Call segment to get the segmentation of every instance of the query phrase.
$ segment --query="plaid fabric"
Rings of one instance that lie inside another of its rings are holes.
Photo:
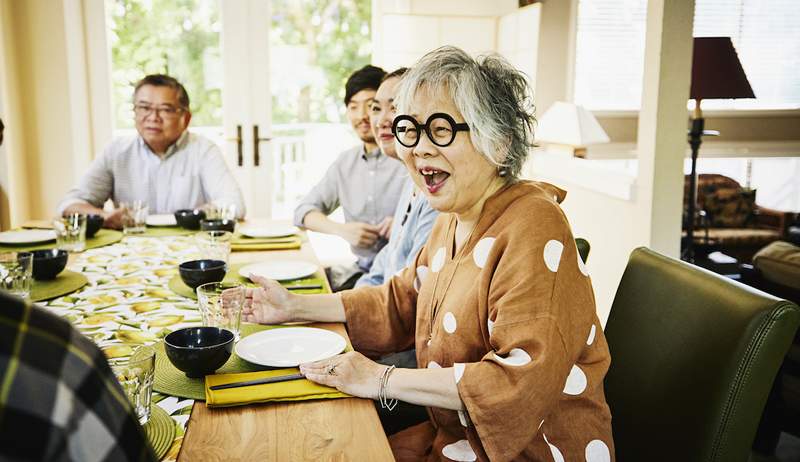
[[[29,303],[0,293],[0,460],[95,461],[154,461],[154,455],[128,401],[100,349],[61,318]]]

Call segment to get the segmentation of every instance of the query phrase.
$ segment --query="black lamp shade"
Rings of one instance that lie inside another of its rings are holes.
[[[713,99],[723,99],[756,98],[739,60],[737,53],[729,37],[695,37],[694,42],[690,99],[698,100]]]

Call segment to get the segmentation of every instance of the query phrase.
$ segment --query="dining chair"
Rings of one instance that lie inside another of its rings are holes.
[[[611,409],[617,461],[747,461],[759,421],[774,378],[800,323],[800,307],[692,265],[640,247],[633,251],[618,288],[605,331],[612,359],[605,383],[607,400]]]

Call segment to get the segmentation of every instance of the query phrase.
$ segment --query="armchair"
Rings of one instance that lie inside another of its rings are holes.
[[[684,219],[684,229],[692,220],[694,223],[694,244],[696,249],[719,250],[743,262],[749,262],[757,250],[772,242],[780,239],[784,234],[790,214],[755,205],[755,190],[744,188],[735,180],[719,174],[699,174],[698,178],[697,205],[698,214],[694,220]],[[684,186],[684,212],[687,208],[689,176],[686,176]]]

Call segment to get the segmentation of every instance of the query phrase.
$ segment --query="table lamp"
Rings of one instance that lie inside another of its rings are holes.
[[[581,106],[565,102],[557,101],[547,110],[538,122],[537,141],[548,145],[547,152],[559,153],[570,156],[585,157],[586,147],[590,145],[609,142],[609,138],[592,113]]]
[[[704,121],[700,103],[705,99],[725,99],[756,98],[739,60],[735,49],[729,37],[695,37],[694,41],[690,98],[696,101],[691,127],[688,138],[691,149],[691,167],[686,230],[687,228],[686,243],[682,255],[683,259],[690,262],[694,261],[694,222],[697,192],[696,162],[703,136],[717,136],[720,132],[704,129]]]

